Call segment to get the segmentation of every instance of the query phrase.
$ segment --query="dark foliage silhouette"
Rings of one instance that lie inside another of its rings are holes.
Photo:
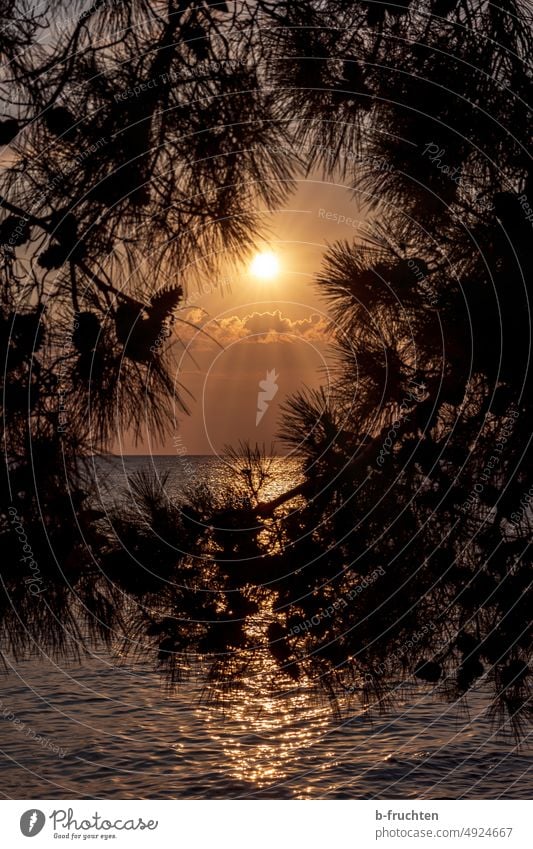
[[[533,271],[531,141],[531,17],[527,4],[519,2],[274,2],[260,0],[240,5],[130,2],[99,5],[58,32],[51,46],[26,49],[44,24],[38,17],[8,26],[2,38],[4,103],[15,85],[18,99],[0,118],[0,140],[12,152],[2,175],[2,335],[4,359],[5,478],[2,539],[7,548],[2,617],[7,644],[20,652],[45,641],[60,650],[67,633],[82,638],[87,627],[112,642],[120,635],[132,652],[151,649],[175,681],[202,662],[214,681],[231,684],[252,673],[261,657],[278,666],[280,687],[312,680],[333,698],[353,692],[382,704],[388,691],[411,676],[455,698],[483,681],[518,728],[530,712],[531,612],[531,516],[522,499],[531,488],[530,278]],[[242,256],[261,230],[261,212],[284,202],[295,176],[317,168],[345,179],[369,214],[365,243],[331,245],[316,282],[337,323],[335,380],[327,391],[303,391],[288,403],[279,435],[301,457],[301,480],[289,493],[268,502],[261,493],[270,473],[266,454],[245,446],[227,455],[236,475],[231,492],[201,490],[170,504],[163,482],[140,477],[132,481],[136,504],[104,518],[92,509],[80,455],[103,449],[116,429],[149,427],[161,433],[186,398],[174,394],[169,346],[159,342],[166,327],[179,318],[184,293],[200,263],[214,273],[219,255]],[[9,504],[22,519],[49,590],[43,599],[25,592]]]

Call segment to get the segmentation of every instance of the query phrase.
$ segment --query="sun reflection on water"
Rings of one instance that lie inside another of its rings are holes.
[[[335,753],[328,751],[324,760],[324,738],[333,728],[331,705],[319,698],[309,685],[301,685],[295,690],[293,681],[288,677],[281,682],[279,670],[268,657],[263,656],[256,664],[252,674],[240,686],[225,694],[222,702],[200,707],[199,712],[212,740],[219,744],[225,756],[226,767],[234,780],[249,784],[257,788],[263,788],[283,781],[312,747],[321,745],[321,761],[326,767]]]

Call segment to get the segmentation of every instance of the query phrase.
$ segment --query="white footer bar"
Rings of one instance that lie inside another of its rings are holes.
[[[98,846],[206,849],[356,849],[371,847],[408,847],[412,849],[463,847],[529,849],[533,847],[533,801],[345,801],[155,801],[115,800],[111,801],[7,800],[0,803],[2,828],[1,841],[4,847],[32,846],[36,848],[76,844]]]

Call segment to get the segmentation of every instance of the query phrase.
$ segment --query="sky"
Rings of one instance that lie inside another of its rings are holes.
[[[175,422],[162,441],[146,431],[137,445],[128,433],[112,449],[118,454],[220,454],[228,444],[235,446],[241,441],[263,444],[277,454],[287,451],[277,438],[282,404],[297,390],[327,384],[332,364],[331,334],[333,325],[315,282],[326,247],[338,240],[358,241],[364,222],[364,211],[358,204],[350,187],[340,182],[324,182],[318,174],[301,181],[285,207],[265,215],[270,236],[259,243],[250,258],[236,271],[222,268],[219,278],[202,281],[199,289],[193,284],[187,294],[187,309],[178,314],[202,329],[197,331],[178,322],[175,326],[173,340],[176,391],[181,391],[189,407],[190,415],[176,414]],[[279,262],[279,272],[269,280],[261,279],[249,269],[254,255],[271,252]]]

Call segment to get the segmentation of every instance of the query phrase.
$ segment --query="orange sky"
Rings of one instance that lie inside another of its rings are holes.
[[[301,182],[285,208],[268,215],[272,237],[257,245],[259,250],[271,250],[279,257],[280,273],[274,280],[262,281],[251,275],[247,264],[237,272],[221,272],[218,289],[201,295],[193,286],[189,292],[190,304],[184,317],[204,327],[206,334],[192,331],[181,324],[176,324],[176,335],[181,341],[175,345],[176,365],[175,377],[194,397],[187,399],[192,415],[177,414],[176,424],[161,445],[150,433],[136,447],[128,434],[113,446],[115,453],[138,454],[209,454],[221,452],[226,444],[234,444],[243,439],[269,445],[274,441],[279,422],[280,406],[290,394],[304,386],[316,387],[328,380],[328,365],[331,361],[328,339],[331,327],[325,304],[320,299],[314,281],[327,245],[341,239],[354,240],[363,221],[363,213],[346,184],[326,183],[316,176]],[[273,369],[276,373],[278,389],[257,426],[256,419],[259,385]],[[214,281],[206,279],[203,288],[208,290]],[[220,343],[209,340],[207,333]]]

